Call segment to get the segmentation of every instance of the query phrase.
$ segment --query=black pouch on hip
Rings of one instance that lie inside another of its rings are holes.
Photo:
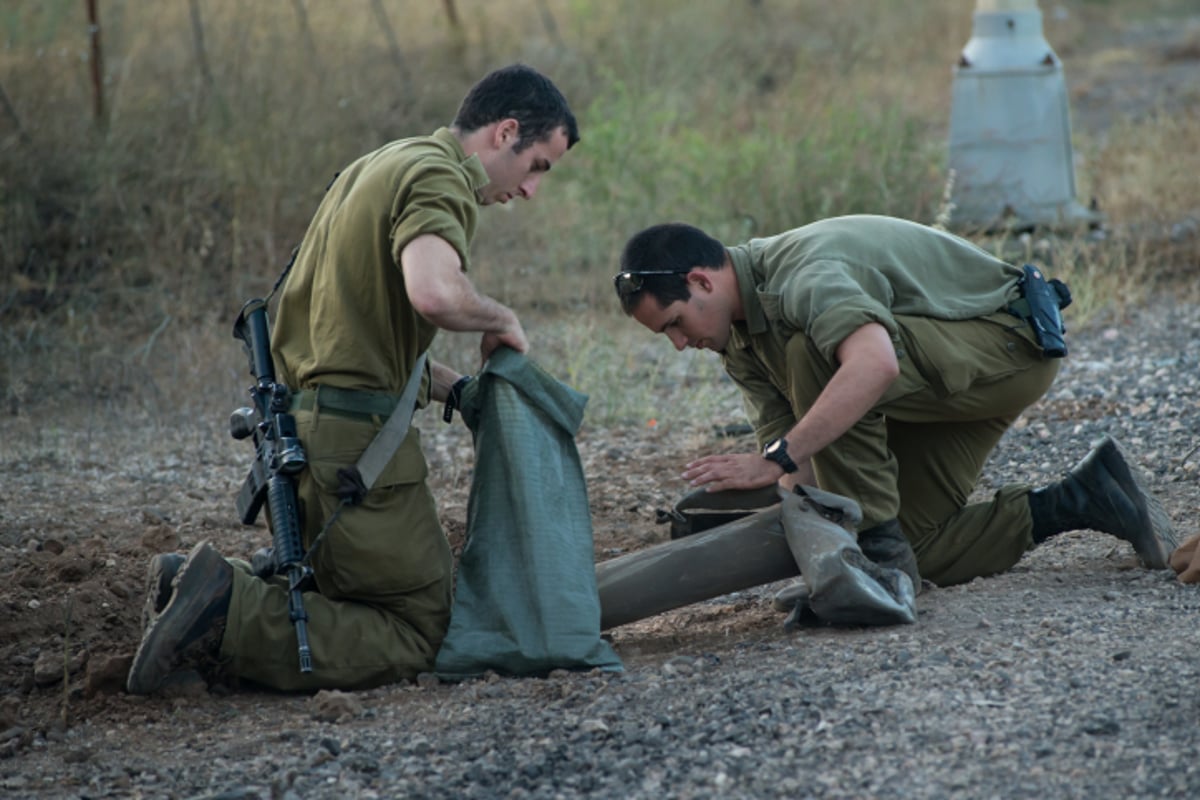
[[[1061,358],[1067,355],[1068,349],[1065,340],[1065,328],[1060,311],[1071,303],[1071,294],[1066,284],[1055,278],[1047,282],[1042,274],[1036,267],[1026,264],[1023,268],[1024,275],[1021,281],[1021,289],[1029,311],[1028,321],[1045,356],[1051,358]]]

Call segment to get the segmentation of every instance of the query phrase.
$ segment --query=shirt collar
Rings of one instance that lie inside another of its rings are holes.
[[[748,244],[744,244],[726,248],[734,269],[745,318],[743,324],[748,334],[753,335],[764,333],[768,330],[767,319],[758,296],[758,279],[753,268],[753,261]]]
[[[477,153],[467,157],[461,143],[451,130],[445,126],[434,131],[433,138],[450,148],[464,169],[468,177],[470,187],[475,193],[477,200],[479,200],[479,190],[490,183],[490,179]]]

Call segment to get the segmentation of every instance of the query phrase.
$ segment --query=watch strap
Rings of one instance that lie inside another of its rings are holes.
[[[785,474],[789,474],[797,472],[799,467],[790,456],[787,451],[787,445],[786,438],[781,437],[764,446],[762,456],[778,465],[784,470]]]

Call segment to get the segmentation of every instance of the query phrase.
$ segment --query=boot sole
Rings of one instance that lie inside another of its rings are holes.
[[[1096,455],[1118,485],[1128,486],[1132,485],[1145,508],[1145,526],[1140,530],[1126,537],[1145,566],[1154,569],[1167,569],[1170,554],[1179,546],[1170,518],[1164,508],[1148,489],[1137,470],[1130,466],[1130,460],[1118,441],[1108,436],[1097,448]],[[1115,455],[1115,459],[1108,457],[1110,453]]]
[[[207,609],[224,594],[228,586],[208,579],[209,574],[218,573],[225,560],[206,542],[202,542],[191,551],[175,579],[175,592],[162,612],[151,620],[144,633],[127,677],[126,688],[129,693],[142,695],[152,693],[160,687],[178,663],[182,655],[182,644]],[[189,585],[195,575],[200,575],[194,587]]]
[[[171,598],[172,584],[186,558],[179,553],[163,553],[154,556],[149,560],[145,581],[144,604],[142,609],[141,630],[145,631],[153,619],[165,609]]]

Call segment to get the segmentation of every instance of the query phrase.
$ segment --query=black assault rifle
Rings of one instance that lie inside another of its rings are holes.
[[[249,390],[254,406],[237,409],[230,418],[231,435],[238,440],[253,437],[256,453],[254,463],[237,496],[237,508],[242,524],[253,525],[265,501],[268,507],[274,557],[278,572],[287,575],[289,615],[297,634],[301,673],[312,673],[312,661],[307,632],[307,617],[300,586],[311,573],[303,558],[295,476],[307,466],[307,458],[297,434],[295,419],[289,412],[289,392],[287,387],[276,382],[270,344],[266,300],[252,299],[242,306],[232,334],[245,345],[255,383]]]

